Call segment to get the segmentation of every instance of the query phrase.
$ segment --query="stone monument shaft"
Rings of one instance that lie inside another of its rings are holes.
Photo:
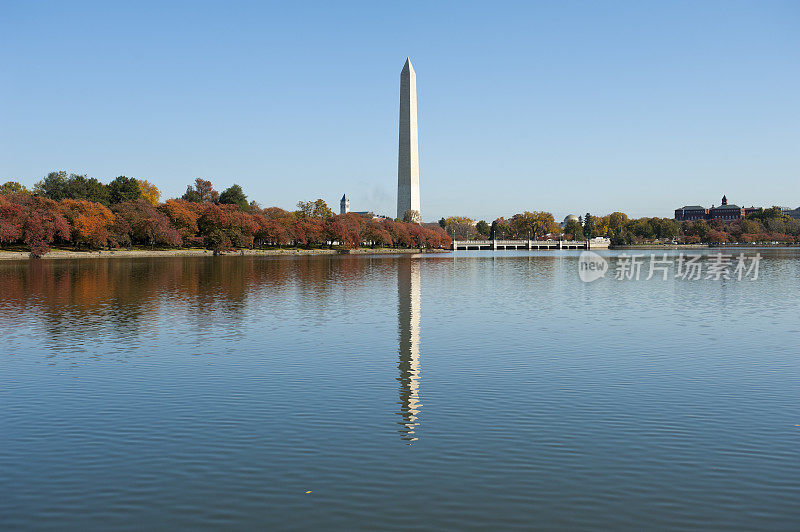
[[[398,168],[397,218],[402,219],[408,210],[412,210],[421,213],[420,206],[418,143],[416,74],[408,57],[401,72],[400,95],[399,139]]]

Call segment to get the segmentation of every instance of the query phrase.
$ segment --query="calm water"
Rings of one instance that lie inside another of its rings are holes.
[[[416,257],[180,258],[0,262],[0,529],[106,530],[113,529],[406,529],[410,528],[675,529],[800,529],[800,252],[765,250],[756,281],[616,281],[611,274],[588,285],[577,279],[578,252],[464,252]]]

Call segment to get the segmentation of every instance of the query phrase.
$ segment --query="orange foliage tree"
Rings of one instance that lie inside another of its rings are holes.
[[[70,224],[71,241],[77,246],[86,246],[90,248],[99,248],[107,245],[111,235],[110,229],[114,222],[115,216],[108,208],[101,204],[85,200],[64,199],[60,203],[61,212]]]
[[[198,227],[197,223],[200,216],[198,204],[181,199],[170,199],[158,208],[167,215],[173,225],[178,231],[182,239],[183,245],[197,244],[201,243],[202,238],[198,237]]]

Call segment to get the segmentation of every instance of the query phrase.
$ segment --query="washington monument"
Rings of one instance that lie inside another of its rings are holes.
[[[415,211],[416,219],[411,221],[421,221],[419,178],[417,108],[416,74],[408,57],[401,72],[400,95],[398,173],[397,218],[402,220],[408,211]]]

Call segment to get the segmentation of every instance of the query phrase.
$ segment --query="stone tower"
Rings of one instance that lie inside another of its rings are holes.
[[[401,72],[400,95],[398,173],[397,218],[403,219],[407,211],[411,210],[417,213],[417,221],[420,221],[419,215],[421,214],[420,204],[418,145],[417,108],[416,75],[408,57]]]
[[[342,215],[346,214],[350,212],[350,200],[346,197],[346,193],[341,199],[340,202],[340,214]]]

